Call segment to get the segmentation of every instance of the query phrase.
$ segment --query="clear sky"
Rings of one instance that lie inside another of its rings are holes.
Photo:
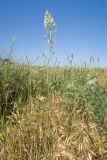
[[[99,58],[102,66],[107,66],[107,0],[0,0],[0,46],[3,48],[8,49],[11,43],[11,39],[14,34],[15,38],[16,38],[14,56],[16,57],[25,58],[26,55],[30,60],[35,60],[38,56],[40,60],[43,52],[47,49],[47,45],[45,42],[44,33],[45,35],[43,24],[43,19],[44,13],[46,9],[51,13],[57,25],[58,33],[58,38],[57,43],[55,46],[55,52],[56,56],[60,59],[64,59],[69,55],[73,53],[77,61],[85,61],[89,60],[91,56],[96,57],[94,58]]]

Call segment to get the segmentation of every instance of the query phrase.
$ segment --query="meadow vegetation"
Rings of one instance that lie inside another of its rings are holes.
[[[65,67],[58,67],[60,66],[53,67],[49,66],[49,61],[47,61],[47,65],[43,67],[37,66],[33,66],[30,64],[21,64],[14,62],[10,59],[6,59],[1,57],[0,62],[0,159],[3,160],[107,160],[107,74],[107,70],[105,69],[88,67],[84,66],[74,66],[71,64]],[[53,41],[52,37],[52,33],[48,29],[49,45],[49,54],[47,59],[49,60],[52,52]]]

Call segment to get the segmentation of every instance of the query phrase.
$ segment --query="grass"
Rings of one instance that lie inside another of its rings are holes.
[[[107,160],[107,79],[106,70],[98,68],[81,67],[75,67],[71,66],[67,67],[33,67],[30,65],[11,63],[2,59],[0,63],[0,159],[5,160],[26,160],[24,159],[32,160]]]

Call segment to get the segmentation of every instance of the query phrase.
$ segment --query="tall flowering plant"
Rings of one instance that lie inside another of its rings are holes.
[[[46,33],[46,39],[48,43],[49,47],[48,56],[44,58],[48,59],[47,60],[47,65],[48,67],[50,62],[50,61],[54,53],[53,50],[53,44],[55,43],[56,39],[56,24],[53,18],[49,12],[47,11],[49,10],[46,10],[44,16],[44,26]],[[51,100],[50,96],[51,96],[50,88],[49,73],[49,68],[47,67],[47,76],[48,92],[48,105],[49,111],[48,109],[49,113],[49,117],[50,135],[51,133],[51,112],[52,114],[51,105]]]
[[[44,16],[44,26],[46,33],[46,39],[48,43],[49,47],[48,62],[49,64],[50,59],[54,52],[53,51],[53,45],[56,41],[56,24],[52,16],[48,11],[49,10],[46,10]]]

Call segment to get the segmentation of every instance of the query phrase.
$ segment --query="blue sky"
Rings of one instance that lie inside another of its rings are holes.
[[[99,58],[102,66],[107,67],[107,0],[31,0],[0,0],[0,46],[5,49],[8,49],[11,43],[11,39],[14,34],[16,40],[14,48],[14,57],[18,57],[21,59],[27,57],[31,60],[36,60],[36,57],[39,57],[40,60],[43,52],[47,49],[47,45],[45,41],[44,34],[45,34],[43,24],[43,19],[44,13],[46,9],[51,13],[57,25],[58,33],[58,38],[57,42],[55,46],[55,56],[63,60],[69,55],[73,53],[78,64],[80,60],[81,61],[88,61],[92,55],[95,59]]]

